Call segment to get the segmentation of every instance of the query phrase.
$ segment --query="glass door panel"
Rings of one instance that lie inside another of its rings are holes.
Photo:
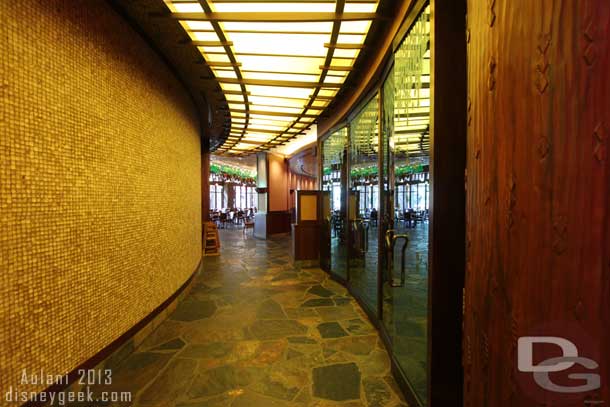
[[[384,238],[381,243],[384,252],[382,268],[383,323],[392,343],[392,350],[404,375],[424,406],[427,399],[427,351],[428,269],[428,188],[430,109],[430,15],[428,6],[417,20],[395,55],[395,65],[384,86],[384,122],[382,139],[384,154],[382,170],[384,209],[385,214],[381,227]]]
[[[328,263],[330,273],[342,280],[347,281],[347,174],[347,127],[331,134],[323,143],[323,176],[322,191],[328,191],[329,197],[329,210],[327,214],[330,227],[330,232],[328,236],[330,240],[330,257]]]
[[[349,228],[350,238],[349,263],[350,271],[349,284],[355,293],[373,313],[377,314],[378,308],[377,302],[378,296],[378,198],[374,195],[378,193],[378,160],[379,144],[378,137],[379,99],[377,94],[353,121],[350,126],[350,143],[349,210]]]
[[[320,247],[320,267],[327,272],[331,272],[331,224],[331,204],[330,193],[323,181],[322,186],[322,190],[320,196],[320,241],[319,249]]]

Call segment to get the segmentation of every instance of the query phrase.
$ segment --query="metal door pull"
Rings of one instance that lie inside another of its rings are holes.
[[[408,246],[409,240],[408,235],[402,234],[395,234],[395,230],[391,229],[386,232],[386,247],[388,251],[388,259],[389,283],[391,287],[404,287],[406,279],[406,270],[405,266],[406,256],[406,250]],[[401,252],[401,268],[400,281],[398,284],[394,282],[393,272],[394,266],[393,257],[395,244],[398,239],[403,239],[404,241]]]

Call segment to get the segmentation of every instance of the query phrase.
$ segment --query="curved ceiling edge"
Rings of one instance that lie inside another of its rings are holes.
[[[196,46],[192,44],[188,35],[178,21],[170,18],[159,18],[160,15],[166,14],[167,8],[163,0],[107,0],[111,7],[127,21],[160,57],[186,89],[193,100],[200,120],[202,132],[201,137],[209,139],[210,151],[214,151],[224,143],[227,137],[230,126],[230,118],[225,97],[220,88],[219,84],[214,81],[208,81],[204,79],[213,77],[211,70],[206,64]]]
[[[156,50],[168,59],[195,99],[206,136],[210,139],[210,150],[222,155],[241,156],[274,149],[300,138],[327,116],[347,87],[357,86],[362,74],[358,70],[369,65],[364,60],[375,54],[375,48],[384,41],[385,27],[395,17],[396,0],[109,0],[138,28],[144,32]]]

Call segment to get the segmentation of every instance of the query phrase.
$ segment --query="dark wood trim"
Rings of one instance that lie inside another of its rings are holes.
[[[290,211],[286,210],[287,211],[269,211],[265,214],[266,218],[266,222],[267,236],[278,234],[290,233],[291,229],[291,216]]]
[[[433,407],[456,406],[463,405],[462,331],[462,309],[466,254],[466,197],[464,185],[464,177],[466,166],[467,126],[467,53],[465,35],[466,0],[431,0],[431,54],[432,58],[431,75],[430,188],[429,263],[428,358],[428,406]]]
[[[292,235],[291,256],[294,261],[301,261],[305,260],[312,261],[318,261],[320,256],[320,246],[311,243],[320,237],[320,225],[316,222],[302,222],[299,224],[292,224],[291,227]]]
[[[171,304],[189,287],[200,270],[202,266],[202,257],[196,268],[186,281],[181,285],[179,289],[158,306],[150,313],[127,331],[97,353],[71,371],[66,376],[68,385],[72,384],[80,377],[79,370],[93,369],[119,349],[156,317],[160,314]],[[59,384],[50,386],[38,394],[44,393],[51,394],[55,394],[61,392],[67,387],[66,384]],[[26,407],[33,406],[39,406],[45,404],[38,402],[28,402],[21,405]],[[51,400],[47,396],[45,400]]]
[[[429,4],[429,0],[415,0],[412,8],[410,12],[401,26],[395,36],[392,44],[392,48],[393,52],[396,52],[409,32],[415,22],[425,7]]]

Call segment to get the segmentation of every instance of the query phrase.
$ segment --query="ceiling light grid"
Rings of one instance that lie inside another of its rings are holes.
[[[249,0],[167,0],[166,4],[172,13],[172,17],[178,19],[205,60],[226,98],[231,119],[228,138],[216,153],[243,155],[276,147],[304,133],[333,99],[353,68],[362,48],[372,21],[377,17],[378,0],[322,0],[294,1],[272,0],[267,1]]]

